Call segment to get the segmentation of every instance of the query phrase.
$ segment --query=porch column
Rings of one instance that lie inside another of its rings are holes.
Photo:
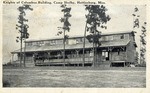
[[[76,56],[79,57],[79,50],[75,50],[76,52]]]
[[[36,61],[36,52],[34,52],[33,55],[32,61],[35,63]]]
[[[19,54],[18,52],[17,57],[17,61],[20,61]]]
[[[125,61],[124,63],[124,68],[125,66]]]
[[[14,54],[12,54],[12,59],[11,64],[14,60]]]
[[[61,54],[63,57],[64,52],[62,49]],[[65,66],[65,62],[63,65]],[[65,61],[65,56],[64,59]]]
[[[57,56],[57,59],[60,59],[61,53],[59,50],[57,53],[58,58]]]
[[[113,47],[109,47],[110,56],[109,54],[110,58],[109,61],[110,59],[110,68],[112,65],[112,53]]]
[[[75,50],[76,54],[76,58],[80,57],[79,56],[79,50]],[[81,62],[77,63],[78,65],[76,66],[79,66],[79,63]],[[79,61],[78,59],[77,61]]]
[[[47,52],[48,54],[48,60],[50,60],[50,56],[51,52]]]

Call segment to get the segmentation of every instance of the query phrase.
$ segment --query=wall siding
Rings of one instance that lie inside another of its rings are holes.
[[[130,42],[127,46],[127,52],[126,50],[127,54],[127,62],[133,62],[131,63],[135,62],[135,57],[136,49],[134,45],[133,46],[133,42]]]
[[[120,51],[118,55],[118,52],[112,52],[112,56],[111,54],[112,58],[112,61],[125,61],[126,59],[126,53],[121,51]]]

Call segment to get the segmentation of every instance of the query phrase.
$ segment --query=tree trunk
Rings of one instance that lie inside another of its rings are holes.
[[[64,38],[63,42],[64,46],[63,53],[63,57],[64,67],[65,65],[65,29],[64,32]]]
[[[97,63],[97,43],[95,43],[95,66],[99,65]]]
[[[26,59],[26,52],[25,54],[26,48],[26,40],[25,38],[25,42],[24,53],[24,67],[26,67],[25,63]]]
[[[21,35],[20,40],[21,38],[20,43],[21,44],[20,47],[21,47],[20,52],[20,68],[22,65],[22,33],[21,31]]]
[[[86,34],[87,22],[86,22],[84,34],[84,38],[83,47],[83,61],[82,65],[84,68],[85,58],[85,40]]]
[[[93,68],[95,65],[95,50],[94,41],[93,43]],[[94,36],[93,39],[94,40]]]

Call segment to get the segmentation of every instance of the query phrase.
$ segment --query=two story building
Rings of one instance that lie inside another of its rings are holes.
[[[89,42],[86,38],[85,41],[85,61],[83,64],[83,45],[84,37],[82,36],[70,37],[66,40],[65,44],[65,62],[64,64],[63,57],[63,38],[57,38],[41,40],[29,40],[25,42],[26,48],[22,50],[25,53],[26,57],[26,59],[25,59],[27,63],[32,63],[36,65],[58,65],[77,66],[81,66],[84,64],[85,66],[89,66],[93,65],[93,63],[97,65],[98,66],[102,65],[115,66],[127,66],[135,62],[136,50],[137,44],[136,46],[135,39],[135,32],[131,31],[125,31],[127,32],[103,33],[101,34],[101,38],[98,40],[102,43],[101,44],[98,48],[97,46],[97,52],[95,56],[97,56],[95,62],[93,62],[93,43],[89,43]],[[20,48],[19,50],[13,51],[12,54],[17,54],[18,56],[18,61],[20,58]]]

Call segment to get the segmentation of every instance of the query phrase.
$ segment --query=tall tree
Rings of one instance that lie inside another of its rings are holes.
[[[69,33],[71,24],[69,22],[69,18],[71,17],[70,10],[71,12],[71,8],[66,6],[67,5],[61,5],[62,10],[60,11],[63,12],[63,16],[60,20],[61,23],[63,23],[63,27],[57,27],[62,30],[64,31],[60,31],[56,34],[59,35],[63,33],[63,38],[64,36],[63,43],[64,47],[63,45],[64,49],[63,47],[63,53],[64,67],[65,65],[65,43],[67,39],[69,36],[65,34],[67,30]]]
[[[146,64],[146,57],[145,59],[146,53],[146,22],[144,22],[144,26],[142,26],[142,30],[140,31],[142,31],[140,37],[140,62],[142,65]]]
[[[22,50],[22,41],[28,38],[29,38],[28,28],[30,27],[25,23],[28,22],[28,19],[25,19],[24,16],[26,16],[25,10],[31,10],[31,11],[34,9],[29,6],[31,5],[23,5],[17,8],[20,13],[18,17],[18,24],[16,24],[16,29],[19,31],[20,35],[19,37],[18,35],[16,42],[19,42],[20,39],[20,66],[22,66],[22,59],[23,55]],[[24,61],[24,65],[25,67],[25,63]]]
[[[139,54],[136,50],[135,62],[133,63],[137,64],[139,59]]]
[[[134,29],[135,28],[139,28],[139,19],[140,15],[138,15],[138,12],[139,10],[136,6],[134,9],[134,13],[132,14],[133,18],[133,31]]]
[[[145,41],[146,37],[146,23],[145,21],[143,26],[141,26],[141,30],[140,41],[140,63],[141,65],[146,64],[145,56],[146,50],[146,39]],[[140,26],[139,18],[140,16],[138,13],[139,10],[138,7],[135,7],[134,9],[134,13],[132,14],[133,18],[133,31],[135,28],[139,28]]]
[[[85,10],[89,11],[88,12],[88,15],[86,15],[86,20],[87,18],[86,23],[86,27],[84,36],[83,55],[85,55],[85,43],[86,31],[89,31],[91,34],[87,36],[87,39],[90,40],[88,41],[93,43],[93,66],[95,66],[95,60],[96,62],[95,57],[96,57],[95,55],[97,52],[97,47],[101,45],[99,41],[99,39],[101,36],[101,32],[97,30],[98,27],[107,29],[107,26],[103,25],[105,24],[111,19],[109,15],[106,14],[107,9],[106,8],[104,5],[85,5]],[[83,63],[85,60],[85,56],[83,56]],[[89,27],[87,27],[87,25],[88,23]]]

